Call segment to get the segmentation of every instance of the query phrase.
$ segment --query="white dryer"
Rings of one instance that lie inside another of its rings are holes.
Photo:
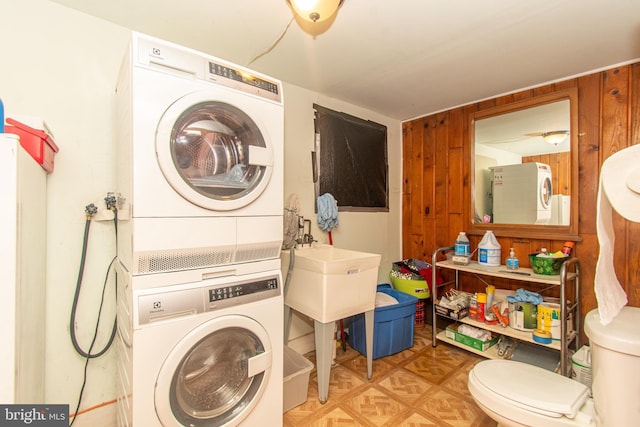
[[[282,239],[284,114],[281,82],[217,58],[161,40],[134,32],[121,68],[117,86],[117,190],[121,210],[120,215],[118,257],[134,275],[227,265],[279,257]]]
[[[493,167],[492,169],[493,222],[503,224],[548,224],[551,218],[552,176],[550,166],[542,163],[531,162],[527,163]]]
[[[132,276],[121,265],[119,269],[118,332],[118,367],[119,373],[118,426],[229,426],[282,425],[283,399],[283,303],[279,270],[246,275],[223,279],[219,278],[195,283],[171,284],[182,280],[171,277],[179,272],[144,276]],[[138,290],[133,282],[155,276],[158,285],[172,284]]]

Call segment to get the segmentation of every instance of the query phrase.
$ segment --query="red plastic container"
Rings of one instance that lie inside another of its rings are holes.
[[[44,130],[33,128],[12,118],[6,118],[5,132],[19,135],[21,146],[49,173],[53,172],[54,166],[54,158],[59,149],[52,137]]]

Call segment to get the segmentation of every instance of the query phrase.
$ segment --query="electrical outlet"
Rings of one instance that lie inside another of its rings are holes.
[[[114,218],[114,213],[113,211],[106,208],[99,208],[98,211],[93,218],[94,221],[112,221]]]

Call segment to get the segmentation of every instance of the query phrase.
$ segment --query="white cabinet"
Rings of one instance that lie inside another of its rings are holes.
[[[18,403],[36,404],[44,402],[45,326],[46,234],[46,173],[21,146],[16,136],[9,134],[0,134],[0,192],[3,201],[0,211],[0,295],[0,336],[2,340],[0,347],[0,402],[9,404]]]
[[[461,271],[486,278],[493,277],[507,279],[521,282],[520,286],[537,293],[557,286],[560,302],[560,340],[555,340],[550,344],[542,344],[533,340],[532,333],[498,325],[490,325],[472,320],[468,317],[459,320],[451,319],[480,328],[546,349],[551,349],[559,352],[560,371],[564,376],[569,376],[571,371],[570,354],[570,346],[575,352],[579,347],[581,318],[579,304],[579,276],[580,266],[577,258],[570,258],[564,262],[559,275],[543,275],[535,274],[530,268],[521,268],[515,271],[508,271],[504,265],[498,266],[485,266],[473,261],[466,265],[459,265],[449,261],[437,261],[439,253],[453,250],[453,246],[436,249],[433,255],[432,262],[437,268],[454,270],[454,279],[438,286],[436,280],[436,269],[433,269],[432,286],[433,303],[432,332],[433,347],[437,346],[437,340],[441,340],[487,358],[500,359],[495,346],[484,351],[479,351],[459,343],[446,337],[445,331],[437,332],[436,322],[437,316],[447,318],[436,312],[435,298],[438,287],[452,286],[459,290],[459,278]],[[573,286],[571,294],[573,301],[568,302],[567,287],[568,283]],[[573,325],[572,329],[567,325]]]

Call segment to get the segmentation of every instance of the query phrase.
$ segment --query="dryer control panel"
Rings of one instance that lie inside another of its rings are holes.
[[[254,74],[244,70],[235,69],[209,60],[208,65],[210,74],[222,77],[249,85],[269,92],[277,96],[280,90],[279,84],[259,77]]]
[[[135,65],[179,76],[203,80],[257,96],[283,104],[282,83],[278,80],[216,57],[166,41],[134,32],[134,48],[136,52],[134,56]]]

